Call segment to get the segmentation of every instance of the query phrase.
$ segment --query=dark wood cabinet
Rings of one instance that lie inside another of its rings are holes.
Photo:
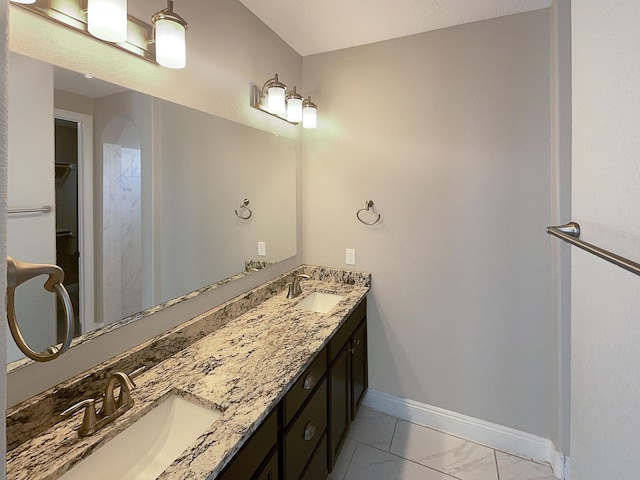
[[[326,348],[322,350],[288,391],[282,400],[219,476],[217,480],[325,480],[332,468],[349,431],[349,427],[363,399],[368,383],[366,324],[366,297],[356,308],[330,340]]]
[[[349,345],[345,345],[343,349],[339,352],[329,368],[328,372],[329,386],[329,406],[328,410],[329,418],[329,460],[328,465],[332,468],[343,444],[348,435],[351,415],[350,414],[349,384],[351,363],[351,355]]]
[[[264,465],[260,468],[259,468],[258,472],[254,478],[256,480],[279,480],[278,458],[277,449],[271,453],[271,455],[267,459]]]
[[[277,434],[278,426],[277,422],[278,418],[277,411],[273,411],[245,444],[232,461],[218,478],[220,480],[249,480],[253,479],[268,480],[266,479],[276,480],[280,477],[278,475]],[[273,463],[275,457],[275,467]]]
[[[328,419],[328,470],[332,470],[349,431],[350,426],[364,397],[368,383],[368,368],[366,326],[366,299],[364,299],[353,312],[341,328],[331,340],[328,348],[330,361],[327,374],[329,388]]]
[[[326,379],[323,379],[313,395],[286,429],[283,436],[284,480],[298,480],[312,458],[317,446],[325,435],[327,419],[327,388]],[[325,461],[324,469],[326,473],[326,465]]]
[[[368,384],[368,368],[367,345],[367,328],[366,321],[363,320],[354,333],[351,340],[351,349],[352,361],[351,366],[352,378],[351,415],[352,421],[355,417],[364,397]]]

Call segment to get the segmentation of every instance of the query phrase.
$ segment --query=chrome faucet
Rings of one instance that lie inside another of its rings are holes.
[[[300,279],[310,279],[311,277],[305,274],[297,274],[293,276],[292,281],[286,284],[286,287],[288,287],[286,298],[290,299],[295,298],[301,294],[302,292],[300,284]]]
[[[83,400],[70,407],[61,413],[62,416],[66,416],[71,415],[84,408],[84,415],[82,423],[78,430],[78,436],[83,437],[91,435],[106,425],[112,422],[133,406],[134,402],[131,396],[131,392],[136,386],[131,378],[141,373],[146,368],[143,366],[128,375],[123,372],[117,372],[110,376],[106,385],[101,409],[97,412],[95,404],[96,400],[92,398]],[[116,386],[120,386],[120,392],[116,399],[115,392]]]

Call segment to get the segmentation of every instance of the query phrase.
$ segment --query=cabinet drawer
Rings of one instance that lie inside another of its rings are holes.
[[[317,357],[293,386],[286,395],[284,401],[284,422],[285,426],[289,424],[297,412],[300,407],[311,394],[315,388],[322,380],[325,373],[327,364],[326,355],[326,350],[322,350]]]
[[[349,340],[355,330],[360,323],[366,316],[366,296],[355,309],[330,341],[328,346],[329,356],[329,363],[331,363],[342,348]]]
[[[275,409],[236,455],[230,464],[219,478],[219,480],[246,480],[252,478],[269,453],[277,443],[277,415]]]
[[[326,429],[327,416],[326,412],[327,392],[326,380],[323,380],[317,390],[286,432],[284,436],[285,470],[285,480],[295,480],[299,477],[323,435]]]

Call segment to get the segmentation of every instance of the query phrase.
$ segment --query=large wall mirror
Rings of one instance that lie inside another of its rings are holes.
[[[9,89],[9,122],[8,255],[26,262],[59,264],[65,271],[65,284],[75,308],[77,334],[88,337],[106,326],[115,325],[154,307],[219,282],[226,282],[296,255],[296,145],[295,141],[130,90],[16,54],[11,54]],[[35,278],[16,289],[16,312],[21,330],[33,349],[43,349],[58,342],[61,334],[55,297],[42,289],[43,278]],[[10,339],[7,362],[23,363],[22,356]],[[43,211],[11,214],[11,210],[46,207]]]

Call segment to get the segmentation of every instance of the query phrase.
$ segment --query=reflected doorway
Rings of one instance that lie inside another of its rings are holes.
[[[65,272],[64,284],[70,296],[74,310],[75,326],[74,337],[95,329],[94,301],[93,244],[93,173],[92,116],[56,109],[54,117],[55,137],[56,262]],[[64,338],[64,313],[58,301],[57,316],[57,330],[58,342]]]

